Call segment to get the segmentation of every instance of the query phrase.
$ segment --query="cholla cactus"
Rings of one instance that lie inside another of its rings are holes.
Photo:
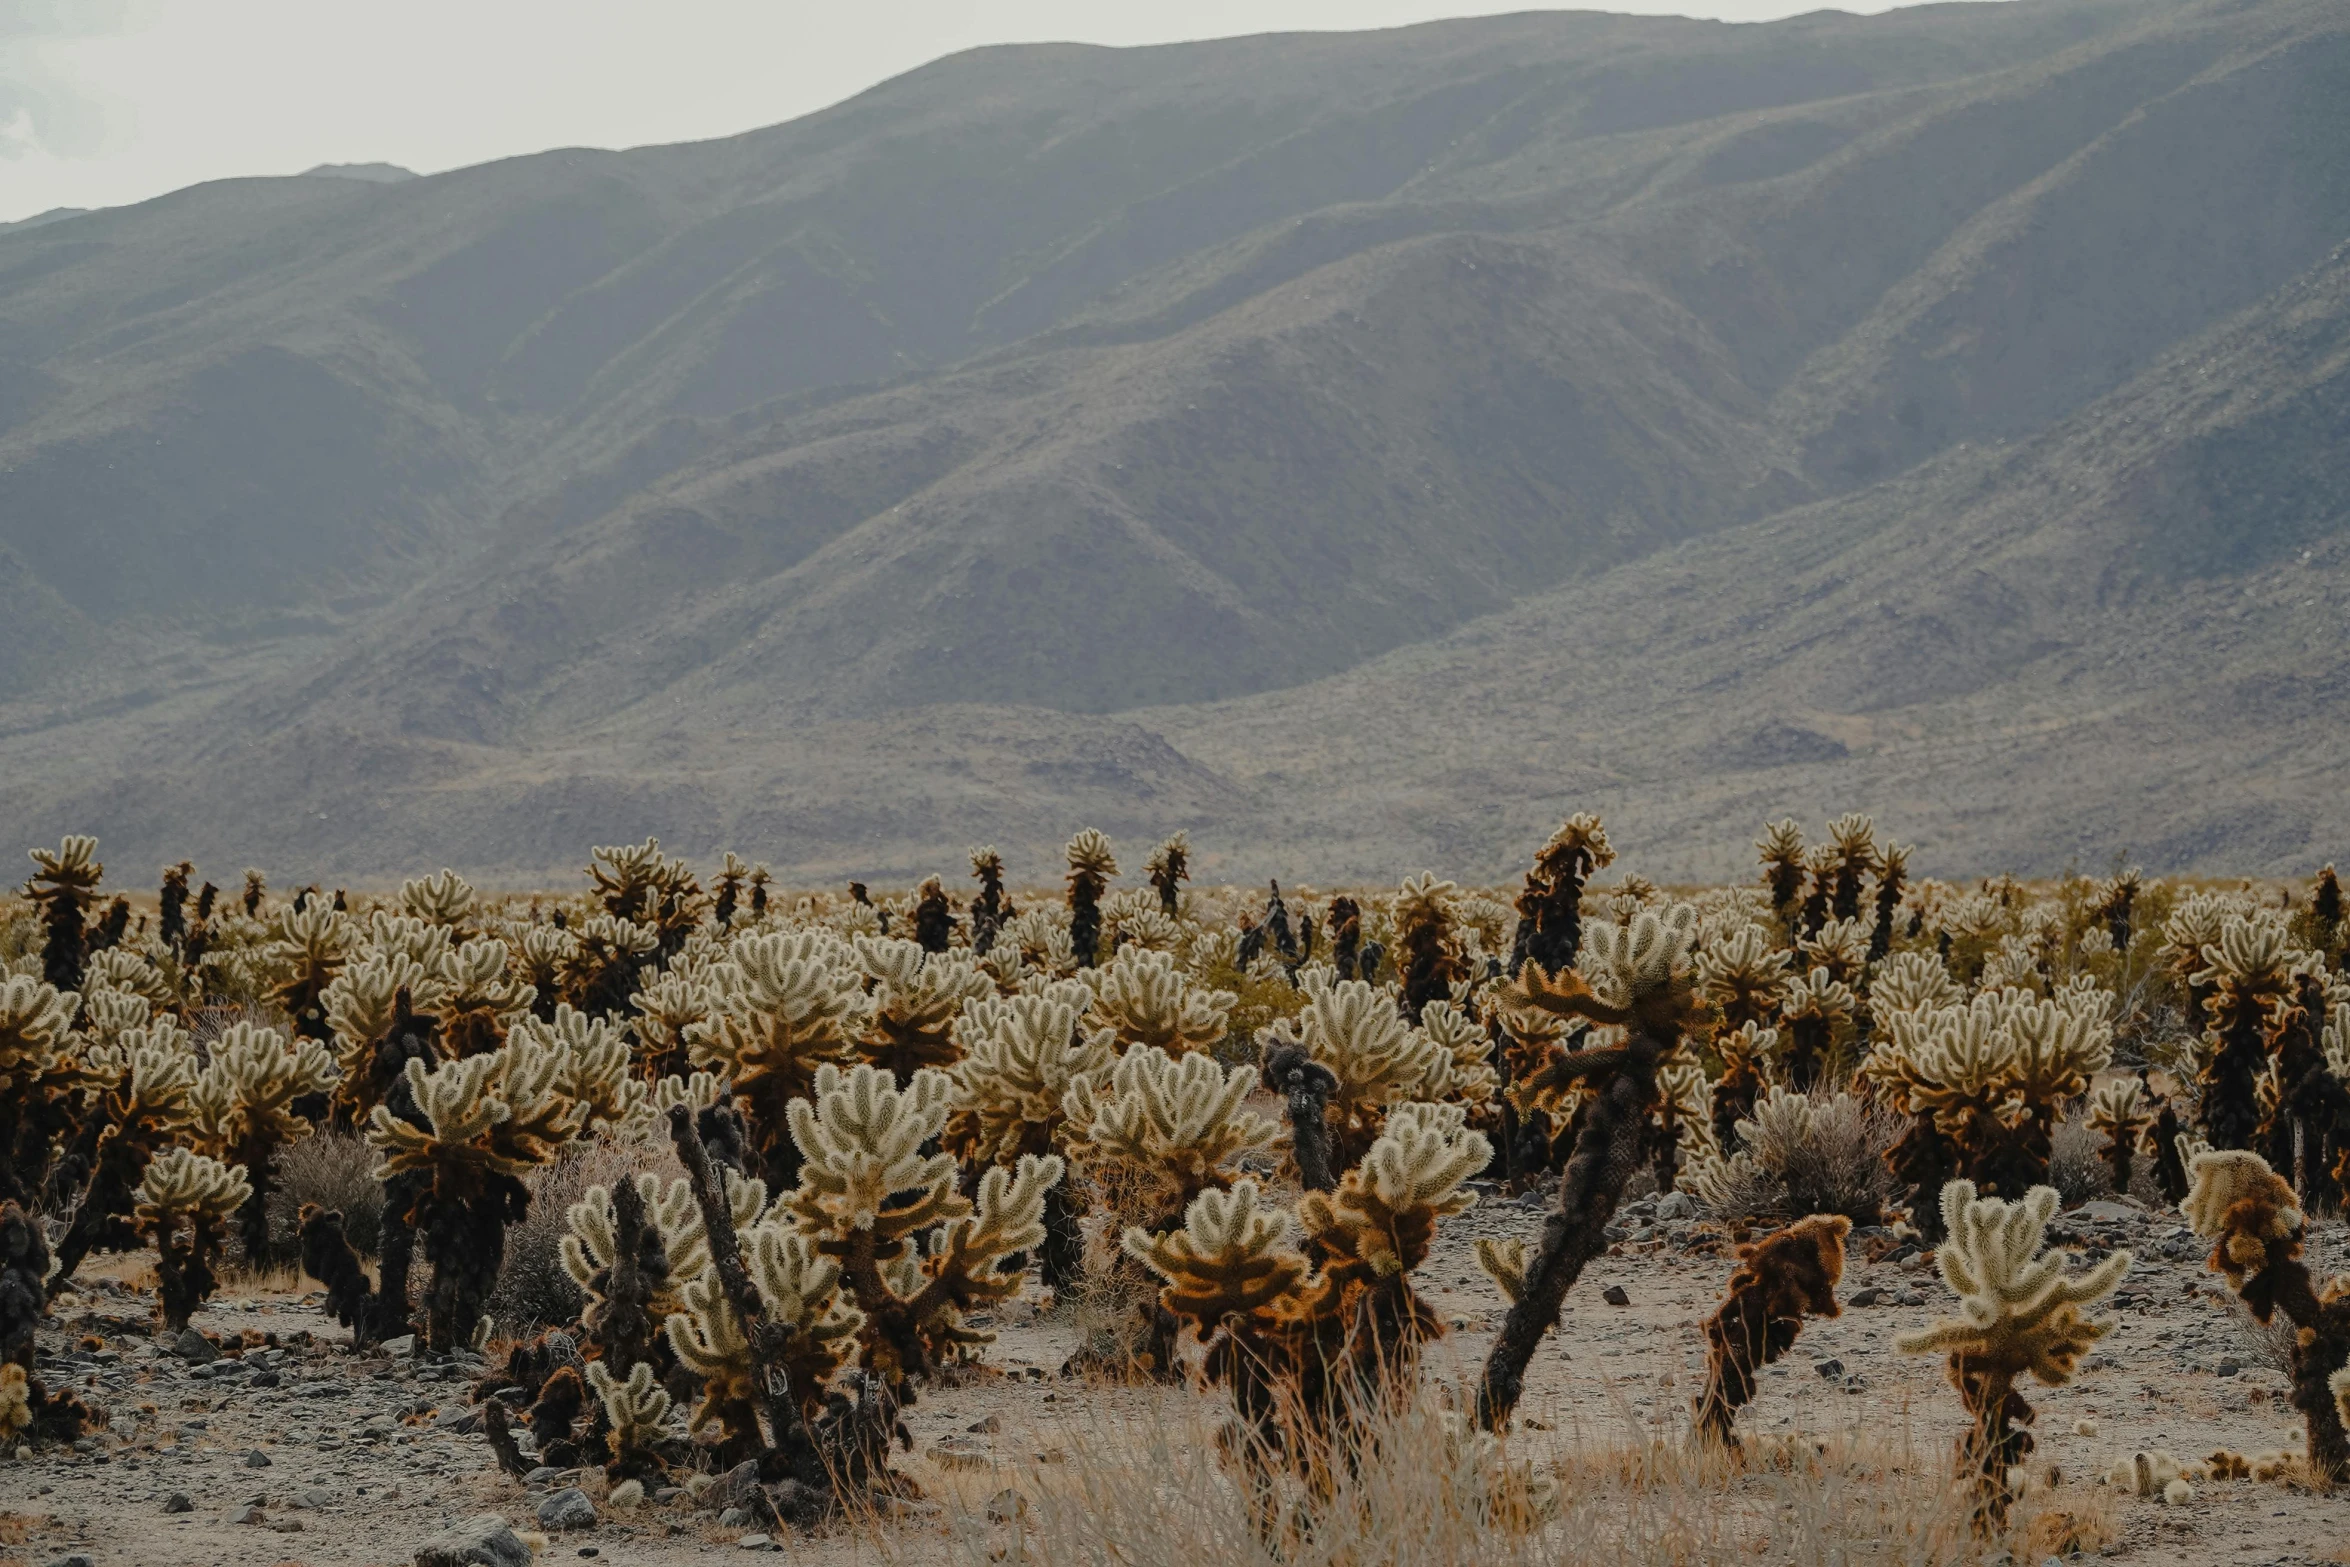
[[[862,1030],[868,1003],[851,948],[825,931],[811,930],[746,936],[734,944],[728,962],[710,971],[719,1006],[708,1022],[688,1032],[693,1061],[729,1078],[750,1125],[759,1172],[777,1190],[795,1183],[801,1156],[789,1133],[788,1106],[813,1092],[817,1071],[848,1056],[852,1038]]]
[[[666,1469],[656,1449],[668,1435],[666,1425],[672,1402],[671,1395],[657,1383],[651,1362],[637,1361],[624,1380],[614,1375],[605,1360],[588,1361],[585,1379],[603,1407],[608,1434],[607,1478],[616,1485],[660,1474]]]
[[[1716,1142],[1725,1148],[1733,1144],[1738,1123],[1753,1111],[1758,1096],[1774,1081],[1774,1059],[1780,1048],[1780,1031],[1749,1020],[1718,1036],[1714,1046],[1724,1068],[1710,1089],[1711,1123]]]
[[[1616,856],[1599,816],[1579,812],[1569,818],[1538,851],[1515,906],[1519,917],[1514,931],[1508,970],[1513,978],[1529,959],[1551,972],[1571,967],[1581,948],[1581,896],[1589,876],[1613,863]]]
[[[510,950],[503,940],[485,937],[469,940],[453,950],[438,966],[444,989],[436,1007],[444,1046],[451,1056],[461,1057],[488,1053],[502,1047],[513,1025],[530,1017],[536,989],[508,978]]]
[[[426,1341],[443,1350],[470,1344],[503,1260],[505,1228],[526,1213],[530,1194],[519,1178],[581,1132],[595,1106],[564,1091],[604,1076],[581,1064],[563,1036],[534,1037],[519,1030],[499,1052],[446,1063],[429,1072],[421,1059],[407,1062],[404,1082],[416,1110],[413,1121],[380,1104],[373,1110],[367,1138],[384,1151],[383,1174],[414,1178],[402,1185],[406,1221],[422,1230],[435,1273],[427,1298]]]
[[[1087,1031],[1079,1022],[1091,994],[1082,986],[1062,981],[1039,994],[968,1003],[956,1030],[966,1052],[953,1071],[954,1087],[942,1144],[967,1165],[1015,1165],[1021,1156],[1068,1152],[1072,1134],[1066,1101],[1076,1081],[1106,1078],[1117,1058],[1115,1032],[1106,1028]],[[1062,1289],[1076,1282],[1081,1270],[1082,1237],[1077,1222],[1080,1205],[1064,1182],[1047,1193],[1042,1256],[1045,1283]]]
[[[252,1194],[243,1170],[175,1146],[149,1161],[137,1191],[136,1218],[158,1250],[159,1308],[165,1326],[175,1332],[186,1329],[193,1311],[208,1298],[219,1282],[211,1269],[224,1246],[228,1222]]]
[[[625,1011],[627,999],[638,988],[643,972],[662,950],[663,930],[612,914],[595,914],[577,924],[556,981],[562,999],[593,1016],[613,1016]]]
[[[1809,972],[1824,972],[1832,980],[1849,988],[1862,984],[1869,959],[1870,930],[1857,919],[1832,919],[1797,944],[1803,965]]]
[[[1806,850],[1801,827],[1789,817],[1768,825],[1763,837],[1755,842],[1773,908],[1781,920],[1793,931],[1806,868]]]
[[[1491,1149],[1456,1106],[1414,1105],[1396,1109],[1385,1132],[1333,1193],[1306,1193],[1295,1221],[1323,1260],[1318,1269],[1290,1241],[1291,1217],[1264,1204],[1256,1181],[1244,1178],[1227,1191],[1204,1191],[1188,1205],[1183,1228],[1161,1235],[1133,1226],[1124,1235],[1125,1250],[1167,1281],[1158,1296],[1162,1309],[1191,1323],[1207,1347],[1205,1370],[1227,1388],[1248,1435],[1224,1446],[1227,1457],[1263,1479],[1263,1466],[1281,1463],[1324,1498],[1360,1439],[1360,1427],[1395,1405],[1415,1384],[1421,1348],[1443,1330],[1409,1282],[1433,1244],[1436,1222],[1474,1201],[1462,1184],[1491,1158]],[[1270,1534],[1273,1520],[1260,1511],[1259,1525]]]
[[[1787,1070],[1790,1082],[1797,1088],[1807,1090],[1819,1081],[1850,1034],[1858,1003],[1850,988],[1824,967],[1814,966],[1790,981],[1782,994],[1780,1025],[1787,1042]]]
[[[818,1069],[815,1098],[791,1106],[791,1133],[806,1155],[801,1184],[783,1199],[796,1225],[824,1254],[841,1257],[846,1285],[865,1319],[860,1331],[861,1364],[895,1390],[993,1336],[964,1323],[971,1309],[1016,1295],[1023,1277],[1002,1268],[1004,1259],[1042,1243],[1044,1192],[1063,1177],[1064,1163],[1057,1155],[1023,1155],[1015,1169],[992,1166],[981,1179],[976,1202],[955,1192],[955,1161],[920,1149],[943,1130],[953,1085],[945,1074],[923,1069],[901,1091],[886,1072],[861,1064],[846,1074],[830,1063]],[[915,1234],[936,1228],[923,1255],[911,1250]]]
[[[155,1158],[174,1149],[192,1126],[191,1092],[197,1083],[199,1062],[184,1033],[167,1018],[126,1032],[106,1060],[88,1059],[91,1079],[104,1081],[104,1092],[96,1097],[87,1143],[94,1158],[73,1223],[60,1243],[52,1292],[61,1291],[92,1248],[121,1248],[134,1240],[124,1221],[133,1211],[143,1176]]]
[[[1162,842],[1153,852],[1146,864],[1146,874],[1158,895],[1162,911],[1170,920],[1179,914],[1179,885],[1190,878],[1188,833],[1179,830]]]
[[[1119,873],[1110,840],[1093,828],[1081,830],[1067,845],[1068,881],[1069,937],[1078,967],[1092,967],[1096,961],[1100,927],[1099,903],[1111,879]]]
[[[1806,1316],[1833,1318],[1841,1313],[1834,1291],[1841,1277],[1849,1218],[1814,1214],[1741,1248],[1723,1303],[1703,1326],[1708,1345],[1708,1379],[1695,1407],[1698,1430],[1733,1449],[1737,1446],[1733,1425],[1737,1409],[1754,1397],[1757,1369],[1778,1359],[1793,1343]]]
[[[1500,1087],[1493,1042],[1474,1014],[1448,1001],[1431,1002],[1422,1011],[1421,1032],[1442,1056],[1421,1086],[1439,1090],[1444,1098],[1476,1109],[1492,1102]]]
[[[1913,952],[1892,953],[1872,969],[1867,1006],[1872,1017],[1881,1025],[1895,1013],[1946,1009],[1961,1004],[1966,998],[1943,962],[1935,953]]]
[[[354,937],[350,921],[330,905],[315,900],[300,910],[289,909],[278,917],[275,940],[265,954],[284,976],[275,987],[275,996],[303,1037],[325,1043],[335,1036],[325,1008],[324,994],[347,962]]]
[[[276,1030],[239,1021],[213,1043],[211,1061],[188,1095],[204,1151],[235,1162],[251,1173],[252,1195],[239,1221],[246,1258],[259,1262],[271,1255],[267,1205],[275,1159],[287,1147],[312,1131],[311,1123],[292,1108],[297,1099],[329,1092],[338,1076],[332,1054],[316,1040],[290,1038]]]
[[[1259,1033],[1268,1054],[1286,1047],[1297,1048],[1332,1074],[1336,1085],[1329,1095],[1326,1113],[1332,1172],[1342,1172],[1359,1160],[1381,1132],[1387,1107],[1420,1096],[1424,1087],[1439,1091],[1448,1083],[1452,1056],[1426,1033],[1407,1024],[1390,993],[1364,981],[1337,981],[1308,990],[1307,1004],[1294,1020],[1282,1020]]]
[[[87,953],[84,914],[95,898],[104,868],[96,858],[97,838],[68,834],[56,851],[37,849],[29,851],[37,869],[26,885],[26,894],[42,907],[44,929],[43,978],[60,992],[76,991],[82,982],[82,966]]]
[[[2216,1243],[2208,1266],[2225,1275],[2257,1320],[2266,1324],[2280,1309],[2297,1328],[2290,1361],[2294,1403],[2306,1418],[2308,1466],[2324,1484],[2350,1477],[2350,1436],[2332,1384],[2350,1361],[2350,1281],[2337,1280],[2321,1293],[2302,1259],[2305,1216],[2290,1186],[2256,1154],[2239,1150],[2200,1151],[2191,1162],[2192,1188],[2181,1210],[2197,1234]]]
[[[693,1058],[691,1040],[695,1031],[710,1022],[721,1004],[716,986],[700,973],[680,973],[673,969],[658,976],[630,998],[633,1014],[631,1025],[639,1044],[639,1064],[644,1074],[655,1082],[689,1073]]]
[[[1228,1015],[1238,998],[1234,993],[1195,986],[1169,953],[1128,945],[1087,976],[1093,992],[1088,1022],[1114,1030],[1121,1049],[1137,1045],[1153,1046],[1172,1054],[1209,1049],[1225,1037]]]
[[[2141,1083],[2133,1078],[2117,1078],[2100,1085],[2090,1100],[2088,1125],[2108,1140],[2101,1154],[2108,1166],[2114,1191],[2125,1194],[2130,1190],[2134,1156],[2156,1119],[2146,1103]]]
[[[855,1355],[864,1318],[844,1296],[841,1263],[818,1252],[818,1242],[794,1229],[779,1215],[742,1226],[746,1272],[768,1321],[789,1336],[782,1362],[803,1419],[812,1420],[823,1407],[830,1381]],[[736,1462],[757,1452],[761,1373],[739,1317],[730,1305],[715,1270],[706,1265],[680,1288],[680,1311],[668,1317],[665,1332],[680,1362],[702,1379],[702,1400],[691,1417],[690,1430],[706,1438],[716,1432],[712,1445],[719,1461]]]
[[[902,1087],[918,1069],[951,1067],[961,1054],[954,1036],[954,1023],[966,1002],[995,995],[995,985],[968,954],[926,951],[918,943],[887,938],[856,937],[854,944],[857,959],[870,986],[870,1001],[858,1046],[863,1059],[890,1072]]]
[[[2036,1186],[2018,1202],[1978,1197],[1973,1183],[1954,1180],[1940,1194],[1947,1239],[1936,1256],[1943,1280],[1960,1298],[1962,1316],[1895,1339],[1903,1353],[1946,1353],[1949,1377],[1975,1424],[1958,1446],[1959,1468],[1974,1490],[1977,1524],[1987,1533],[2004,1525],[2011,1497],[2007,1474],[2030,1454],[2032,1411],[2014,1386],[2027,1373],[2049,1387],[2069,1382],[2081,1355],[2113,1325],[2088,1318],[2082,1309],[2112,1293],[2132,1263],[2131,1253],[2119,1250],[2084,1274],[2065,1275],[2063,1253],[2042,1253],[2045,1230],[2059,1203],[2054,1188]]]
[[[432,876],[404,881],[400,890],[400,903],[404,914],[437,926],[461,929],[473,913],[476,903],[476,891],[454,871],[445,868]]]
[[[1229,1186],[1243,1157],[1266,1152],[1278,1143],[1279,1129],[1272,1120],[1241,1108],[1259,1081],[1254,1068],[1223,1069],[1210,1057],[1196,1054],[1177,1057],[1146,1045],[1126,1052],[1103,1082],[1091,1075],[1073,1078],[1064,1106],[1071,1126],[1071,1156],[1117,1216],[1152,1229],[1170,1228],[1200,1192]]]
[[[1454,926],[1453,895],[1457,885],[1425,873],[1406,878],[1395,895],[1393,909],[1403,1003],[1408,1020],[1416,1022],[1429,1001],[1450,999],[1453,984],[1471,977]]]
[[[71,1028],[82,997],[21,973],[0,978],[0,1200],[29,1204],[37,1212],[48,1182],[53,1145],[105,1084],[86,1069]]]
[[[1478,1393],[1477,1424],[1488,1432],[1505,1427],[1522,1388],[1524,1372],[1543,1334],[1556,1322],[1565,1295],[1590,1259],[1606,1249],[1606,1231],[1630,1173],[1643,1162],[1664,1097],[1659,1073],[1675,1061],[1700,1013],[1690,960],[1697,911],[1685,904],[1639,912],[1626,927],[1596,926],[1588,931],[1577,972],[1553,977],[1529,962],[1510,993],[1526,1009],[1580,1018],[1623,1031],[1620,1042],[1572,1052],[1552,1044],[1539,1068],[1511,1091],[1520,1109],[1556,1104],[1570,1092],[1581,1096],[1582,1128],[1561,1180],[1556,1209],[1486,1362]]]
[[[2284,926],[2271,920],[2229,917],[2221,924],[2219,941],[2203,946],[2204,967],[2189,977],[2190,986],[2202,988],[2207,996],[2206,1056],[2200,1074],[2203,1090],[2196,1117],[2211,1143],[2222,1150],[2252,1147],[2262,1121],[2256,1087],[2268,1064],[2268,1033],[2295,995],[2295,971],[2314,962],[2312,956],[2292,947]]]
[[[1697,954],[1695,970],[1699,994],[1730,1030],[1748,1026],[1773,1026],[1778,1021],[1785,997],[1791,954],[1772,945],[1763,927],[1749,924]]]

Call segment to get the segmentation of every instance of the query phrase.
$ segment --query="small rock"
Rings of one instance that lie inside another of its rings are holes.
[[[264,1510],[258,1505],[247,1505],[231,1515],[229,1521],[236,1524],[247,1525],[259,1525],[265,1521]]]
[[[577,1552],[578,1557],[591,1559],[600,1556],[600,1548],[592,1545],[580,1547]]]
[[[415,1336],[411,1334],[384,1340],[378,1347],[383,1354],[396,1358],[409,1358],[414,1356],[416,1345]]]
[[[1602,1298],[1606,1304],[1621,1307],[1630,1305],[1630,1299],[1626,1290],[1620,1285],[1610,1285],[1603,1291]]]
[[[2144,1217],[2138,1209],[2112,1201],[2099,1200],[2087,1203],[2074,1211],[2070,1216],[2089,1223],[2115,1223],[2132,1222]]]
[[[2216,1375],[2223,1378],[2233,1377],[2239,1374],[2242,1368],[2239,1363],[2231,1359],[2223,1359],[2216,1368]]]
[[[722,1510],[717,1521],[720,1528],[738,1528],[751,1521],[751,1513],[741,1506],[731,1506]]]
[[[765,1550],[773,1547],[773,1541],[770,1535],[762,1532],[744,1534],[736,1541],[738,1548],[749,1550]]]
[[[1869,1307],[1877,1304],[1882,1292],[1874,1286],[1855,1291],[1847,1300],[1847,1305],[1854,1307]]]
[[[204,1365],[219,1359],[219,1349],[199,1331],[191,1327],[183,1330],[172,1342],[171,1351],[192,1365]]]
[[[944,1468],[961,1469],[986,1468],[993,1462],[990,1455],[977,1444],[963,1437],[949,1436],[933,1442],[928,1455],[933,1462]]]
[[[431,1536],[415,1551],[415,1567],[530,1567],[532,1551],[515,1533],[505,1518],[496,1514],[481,1514]]]
[[[286,1518],[271,1522],[269,1526],[274,1532],[285,1533],[293,1533],[304,1532],[305,1527],[301,1519],[295,1518]]]
[[[1896,1299],[1898,1304],[1907,1307],[1917,1307],[1925,1304],[1925,1298],[1920,1292],[1913,1290],[1903,1290]]]
[[[273,1467],[273,1462],[267,1454],[256,1449],[247,1451],[242,1460],[244,1467],[255,1469]]]
[[[1815,1363],[1814,1368],[1815,1372],[1824,1379],[1832,1379],[1842,1376],[1845,1370],[1843,1362],[1837,1357]]]
[[[530,1470],[525,1477],[525,1485],[534,1488],[548,1486],[565,1471],[545,1465]]]
[[[1693,1196],[1687,1192],[1675,1191],[1664,1195],[1657,1201],[1656,1212],[1660,1219],[1669,1221],[1694,1219],[1697,1212],[1697,1205]]]
[[[594,1528],[597,1522],[597,1514],[593,1503],[580,1488],[573,1486],[554,1493],[538,1506],[536,1516],[541,1526],[549,1529],[564,1530]]]
[[[1001,1424],[999,1416],[994,1413],[968,1425],[966,1431],[976,1434],[994,1434],[1000,1430]]]
[[[162,1511],[167,1514],[183,1514],[190,1513],[195,1509],[192,1501],[185,1493],[173,1492],[164,1502]]]
[[[85,1554],[75,1553],[52,1559],[46,1567],[94,1567],[92,1558]]]

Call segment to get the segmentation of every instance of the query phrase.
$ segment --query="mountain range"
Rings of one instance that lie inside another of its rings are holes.
[[[206,184],[139,205],[0,229],[0,808],[27,841],[92,830],[123,866],[176,858],[363,884],[445,863],[511,885],[574,875],[588,844],[646,836],[698,857],[729,846],[792,877],[960,872],[963,845],[990,840],[1038,880],[1080,824],[1131,845],[1187,828],[1204,877],[1505,877],[1567,810],[1602,809],[1630,864],[1662,879],[1742,874],[1763,819],[1867,809],[1938,875],[2130,860],[2160,871],[2297,873],[2342,851],[2350,806],[2350,11],[2334,0],[2018,0],[1744,25],[1568,12],[1138,49],[1020,45],[951,56],[816,115],[716,143],[539,154],[416,179],[382,166]]]

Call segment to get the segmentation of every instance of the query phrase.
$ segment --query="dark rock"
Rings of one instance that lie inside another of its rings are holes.
[[[242,1525],[260,1525],[266,1520],[263,1508],[258,1505],[249,1504],[229,1516],[229,1522]]]
[[[197,1330],[191,1327],[182,1331],[172,1342],[172,1352],[192,1365],[204,1365],[218,1360],[220,1353],[216,1345]]]
[[[1848,1298],[1846,1304],[1853,1307],[1869,1307],[1877,1304],[1882,1292],[1877,1288],[1872,1286],[1855,1292]]]
[[[185,1514],[194,1511],[194,1503],[185,1493],[173,1492],[163,1503],[162,1511],[167,1514]]]
[[[717,1478],[705,1494],[706,1505],[721,1508],[748,1508],[759,1494],[760,1478],[757,1460],[745,1460]]]
[[[554,1493],[538,1505],[536,1516],[541,1526],[553,1530],[570,1530],[594,1528],[598,1520],[594,1505],[582,1490],[574,1486]]]
[[[481,1514],[431,1536],[415,1551],[415,1567],[530,1567],[532,1553],[501,1515]]]
[[[1845,1368],[1843,1362],[1837,1357],[1815,1363],[1814,1371],[1823,1378],[1832,1379],[1843,1375]]]
[[[1626,1290],[1621,1285],[1610,1285],[1602,1292],[1602,1299],[1606,1304],[1621,1307],[1630,1305],[1630,1299]]]
[[[243,1465],[248,1468],[258,1469],[272,1467],[273,1462],[267,1454],[257,1450],[248,1450],[243,1459]]]

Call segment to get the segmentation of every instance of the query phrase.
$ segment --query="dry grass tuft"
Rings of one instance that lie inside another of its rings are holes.
[[[1434,1391],[1373,1430],[1355,1466],[1309,1527],[1295,1526],[1271,1548],[1256,1534],[1248,1498],[1219,1459],[1217,1435],[1206,1402],[1187,1419],[1089,1411],[1055,1441],[1070,1461],[947,1479],[941,1490],[958,1561],[1137,1567],[1316,1567],[1378,1563],[1581,1564],[1616,1567],[1752,1560],[1802,1567],[1933,1567],[1976,1559],[1963,1508],[1938,1459],[1921,1460],[1895,1432],[1783,1444],[1794,1457],[1783,1467],[1741,1463],[1707,1444],[1614,1444],[1569,1439],[1552,1448],[1523,1433],[1502,1453],[1465,1441]],[[1529,1491],[1545,1500],[1546,1520],[1526,1516]]]

